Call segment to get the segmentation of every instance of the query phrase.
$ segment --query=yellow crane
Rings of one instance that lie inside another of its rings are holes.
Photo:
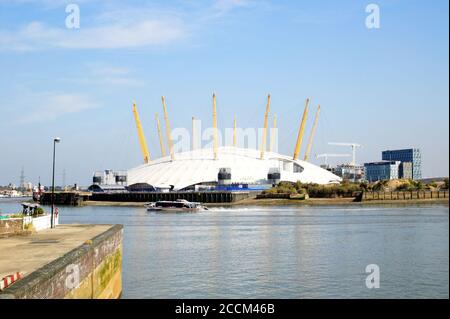
[[[141,123],[135,102],[133,102],[133,111],[137,129],[138,133],[138,136],[142,153],[144,158],[144,163],[149,163],[150,159],[150,155],[148,149]]]
[[[270,138],[269,151],[272,152],[273,150],[275,140],[275,136],[277,125],[277,116],[278,115],[274,114],[273,121],[273,127],[270,134]]]
[[[318,119],[320,111],[320,106],[319,104],[316,113],[314,122],[309,139],[306,151],[304,158],[305,161],[308,161],[310,154],[314,137],[315,132],[318,121]]]
[[[163,107],[165,124],[166,130],[166,134],[168,146],[169,151],[171,159],[173,160],[174,158],[172,143],[171,136],[171,131],[168,117],[166,105],[164,96],[162,96],[162,103]]]
[[[296,145],[295,147],[293,159],[296,160],[298,159],[299,154],[302,142],[305,126],[306,121],[308,113],[309,103],[309,97],[306,101],[306,103],[302,119],[298,134]]]
[[[264,123],[264,127],[262,139],[262,142],[260,150],[260,159],[262,159],[264,158],[264,154],[266,147],[267,134],[268,126],[268,118],[270,107],[270,103],[271,97],[269,93],[267,100],[267,103],[265,112]]]
[[[155,113],[155,117],[157,126],[159,140],[161,152],[161,156],[164,157],[166,156],[166,153],[164,144],[163,139],[163,135],[161,129],[160,121],[159,118],[158,113]]]

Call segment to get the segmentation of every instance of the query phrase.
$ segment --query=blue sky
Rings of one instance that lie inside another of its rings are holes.
[[[26,179],[34,183],[40,178],[43,183],[50,183],[52,138],[59,135],[63,141],[58,147],[57,183],[61,183],[64,169],[67,183],[89,184],[93,171],[107,168],[126,169],[140,164],[142,160],[131,110],[132,101],[136,99],[152,157],[159,157],[159,149],[153,113],[162,113],[160,95],[166,95],[172,127],[190,127],[192,115],[200,118],[205,126],[211,122],[211,95],[214,90],[218,97],[219,127],[231,127],[235,113],[240,127],[262,127],[267,93],[272,95],[271,113],[277,113],[279,126],[279,152],[289,154],[293,152],[299,122],[306,97],[311,98],[312,107],[306,130],[308,136],[317,102],[322,108],[312,153],[350,153],[348,149],[327,145],[331,141],[360,143],[364,146],[358,151],[358,163],[380,160],[383,149],[418,147],[423,151],[423,176],[448,176],[449,159],[448,26],[448,1],[411,1],[401,0],[379,1],[285,1],[223,0],[135,1],[65,0],[0,0],[0,184],[18,183],[21,167],[25,169]],[[80,29],[65,28],[67,3],[77,3],[80,9]],[[380,29],[366,29],[366,5],[376,3],[380,9]],[[323,160],[312,158],[317,164]]]

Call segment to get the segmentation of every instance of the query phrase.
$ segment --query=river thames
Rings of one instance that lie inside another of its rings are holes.
[[[144,208],[92,206],[59,208],[60,223],[124,224],[123,259],[123,298],[449,298],[449,207],[445,205],[399,206],[352,206],[296,206],[212,208],[208,211],[196,213],[148,213]],[[366,285],[366,266],[370,264],[376,264],[380,270],[380,288],[368,289]],[[1,213],[12,213],[20,210],[20,200],[0,199]]]

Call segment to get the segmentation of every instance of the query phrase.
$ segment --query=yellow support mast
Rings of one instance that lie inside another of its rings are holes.
[[[277,128],[277,116],[278,115],[274,114],[273,121],[273,127],[271,132],[270,137],[269,151],[272,152],[273,150],[275,136],[275,132]]]
[[[150,160],[150,156],[145,138],[137,109],[136,103],[134,101],[133,104],[133,112],[135,120],[138,133],[138,136],[142,153],[144,158],[144,163],[148,164]]]
[[[293,159],[296,160],[298,159],[299,154],[302,142],[305,126],[306,121],[308,113],[309,103],[309,97],[306,101],[306,103],[302,119],[298,134],[295,148],[294,153]]]
[[[173,160],[174,158],[172,143],[171,136],[171,131],[168,117],[166,105],[164,96],[162,96],[162,103],[163,107],[165,124],[166,130],[166,134],[168,146],[169,151],[171,159]]]
[[[159,118],[158,113],[155,113],[155,116],[157,127],[159,139],[159,141],[161,152],[161,156],[164,157],[166,156],[166,153],[164,144],[163,139],[163,135],[161,129],[160,121]]]
[[[237,123],[236,116],[234,117],[233,130],[233,146],[236,147],[237,145]]]
[[[218,145],[218,141],[217,122],[217,115],[216,96],[214,92],[213,94],[213,137],[213,147],[214,157],[215,161],[217,159]]]
[[[305,155],[304,160],[304,161],[308,161],[310,154],[314,137],[320,111],[320,106],[319,104],[316,113],[314,122],[309,139]]]
[[[260,149],[260,159],[262,159],[264,158],[264,154],[266,147],[267,134],[268,126],[268,117],[270,106],[270,100],[271,98],[270,93],[268,96],[265,114],[264,121],[264,127],[262,139],[262,143]]]

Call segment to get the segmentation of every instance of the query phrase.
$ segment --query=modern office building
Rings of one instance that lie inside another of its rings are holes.
[[[422,178],[421,165],[421,154],[420,149],[416,148],[409,148],[411,149],[393,150],[387,150],[382,152],[382,160],[387,161],[399,161],[403,163],[408,162],[412,163],[412,177],[408,177],[408,170],[409,168],[407,163],[403,169],[403,173],[398,177],[403,178],[411,178],[415,180]]]
[[[413,179],[413,167],[412,162],[403,162],[400,164],[399,171],[399,178],[406,179]]]
[[[370,182],[373,182],[381,180],[390,180],[399,178],[399,170],[401,162],[399,161],[383,161],[379,162],[365,163],[364,168],[365,179]]]

